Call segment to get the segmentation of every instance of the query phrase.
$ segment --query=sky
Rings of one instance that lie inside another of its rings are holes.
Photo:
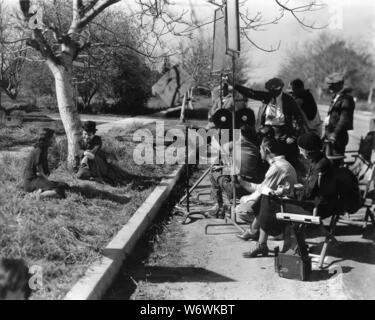
[[[304,18],[307,23],[315,22],[316,27],[329,25],[325,30],[314,30],[303,28],[291,15],[287,15],[276,25],[265,26],[263,31],[254,31],[250,33],[251,39],[263,48],[277,47],[280,40],[280,47],[277,51],[270,53],[262,51],[249,44],[246,40],[242,42],[244,49],[249,49],[242,53],[250,62],[252,69],[248,75],[248,82],[260,82],[276,75],[280,65],[287,56],[288,51],[301,45],[305,41],[313,40],[322,32],[329,32],[355,43],[361,45],[365,43],[372,43],[375,51],[375,1],[371,0],[323,0],[318,3],[326,4],[325,8],[316,12],[310,12],[299,17]],[[277,16],[279,8],[273,0],[247,0],[249,13],[261,12],[265,19],[271,19]],[[203,20],[213,16],[214,6],[201,6],[198,11]],[[304,0],[290,0],[288,6],[298,6],[309,2]],[[208,36],[213,35],[213,27],[209,26],[204,31]],[[202,4],[203,0],[190,0],[194,3]]]
[[[299,46],[305,41],[312,40],[320,34],[321,30],[306,30],[288,13],[277,25],[264,26],[263,31],[254,31],[250,32],[251,39],[264,48],[277,47],[280,40],[280,48],[276,52],[268,53],[257,49],[245,40],[241,43],[243,49],[241,53],[250,63],[252,68],[248,75],[248,82],[258,82],[263,81],[277,74],[279,66],[287,56],[289,50]],[[305,18],[307,23],[315,22],[316,26],[328,25],[328,31],[360,45],[364,43],[372,43],[375,51],[375,0],[317,0],[326,5],[324,9],[299,16]],[[170,0],[178,10],[190,10],[190,3],[194,8],[194,15],[200,23],[212,20],[216,7],[205,0]],[[279,8],[274,0],[248,0],[245,5],[251,15],[260,11],[265,19],[271,19],[277,15]],[[116,5],[116,9],[128,10],[134,6],[135,0],[122,0],[121,5]],[[209,39],[213,39],[213,25],[211,24],[199,30]],[[310,0],[289,0],[288,6],[297,6],[308,3]],[[11,5],[17,4],[19,0],[4,0]],[[170,43],[177,43],[177,39],[171,39]],[[281,0],[285,4],[287,0]]]

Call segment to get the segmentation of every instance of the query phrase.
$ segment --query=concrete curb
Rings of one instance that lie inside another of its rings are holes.
[[[157,214],[160,208],[167,199],[184,171],[185,165],[181,165],[174,171],[157,186],[145,201],[138,209],[127,223],[117,234],[107,246],[104,250],[103,256],[89,267],[85,274],[73,287],[65,296],[63,300],[97,300],[101,298],[112,283],[127,256],[130,254],[136,243],[147,229]]]

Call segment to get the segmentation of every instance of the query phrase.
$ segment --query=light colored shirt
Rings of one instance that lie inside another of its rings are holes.
[[[271,102],[267,105],[265,113],[265,125],[276,126],[281,126],[285,125],[285,116],[283,112],[281,97],[281,93],[276,99],[271,100]]]
[[[268,195],[270,191],[276,191],[279,185],[289,187],[288,193],[292,194],[294,186],[297,182],[297,175],[295,170],[291,164],[286,160],[284,156],[277,156],[270,160],[270,166],[265,176],[265,178],[261,184],[256,184],[252,183],[251,187],[254,191],[250,196],[246,196],[241,198],[241,202],[244,203],[250,201],[254,201],[263,194]]]

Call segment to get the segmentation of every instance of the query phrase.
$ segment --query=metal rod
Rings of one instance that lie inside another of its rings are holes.
[[[195,189],[207,175],[211,170],[212,166],[206,170],[202,175],[189,190],[189,194],[191,194]],[[187,198],[187,194],[185,194],[181,199],[179,203],[182,204]]]
[[[235,84],[235,55],[233,52],[232,61],[233,75],[232,84],[233,88],[232,95],[233,102],[232,117],[232,146],[233,144],[232,151],[232,194],[233,192],[232,202],[231,219],[235,221],[236,217],[235,218],[236,197],[236,183],[235,166],[236,144],[234,140],[235,138],[236,119],[235,114],[236,111],[235,96],[234,88]]]
[[[234,227],[242,233],[245,231],[245,230],[238,225],[238,223],[233,220],[229,218],[226,218],[226,222],[227,223],[218,224],[207,224],[205,227],[205,234],[207,234],[207,229],[210,227],[230,226],[232,226]],[[227,221],[229,222],[228,224]]]
[[[185,148],[186,146],[185,154],[186,172],[186,197],[187,203],[186,205],[188,214],[190,210],[190,199],[189,180],[189,161],[188,156],[189,158],[188,150],[188,146],[189,142],[188,137],[188,133],[189,129],[187,125],[186,124],[185,143]]]

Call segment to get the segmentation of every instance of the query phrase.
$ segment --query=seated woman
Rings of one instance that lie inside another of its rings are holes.
[[[310,161],[310,167],[304,183],[304,187],[297,197],[298,200],[318,202],[318,215],[323,219],[331,215],[339,210],[343,210],[338,200],[339,198],[339,194],[337,186],[337,178],[334,165],[328,160],[322,150],[322,143],[320,137],[311,131],[300,136],[297,143],[301,154],[306,159]]]
[[[283,231],[281,226],[276,219],[276,213],[281,205],[274,204],[269,200],[268,195],[274,193],[280,195],[289,194],[293,191],[293,187],[297,180],[296,171],[288,161],[286,161],[283,152],[282,144],[274,139],[270,138],[265,138],[260,147],[262,159],[268,162],[270,166],[266,174],[264,181],[260,184],[252,184],[252,194],[248,196],[241,198],[241,203],[236,209],[236,213],[243,216],[252,214],[256,216],[251,227],[243,234],[237,236],[245,241],[251,239],[259,241],[253,250],[243,255],[246,257],[254,257],[259,254],[268,255],[268,249],[267,244],[268,234],[275,235],[279,235]]]
[[[45,128],[40,135],[36,144],[30,154],[27,160],[23,175],[23,187],[26,192],[40,191],[39,197],[44,198],[48,197],[65,198],[65,189],[67,185],[63,183],[47,180],[50,173],[48,165],[48,148],[52,146],[54,142],[54,131],[51,129]]]
[[[112,164],[108,163],[106,155],[102,148],[102,141],[101,137],[95,134],[97,130],[96,127],[96,123],[92,121],[86,121],[83,126],[83,132],[82,139],[80,142],[81,153],[80,164],[77,174],[77,178],[81,180],[96,180],[100,182],[106,182],[112,184],[121,183],[128,178],[127,174],[119,168]]]

